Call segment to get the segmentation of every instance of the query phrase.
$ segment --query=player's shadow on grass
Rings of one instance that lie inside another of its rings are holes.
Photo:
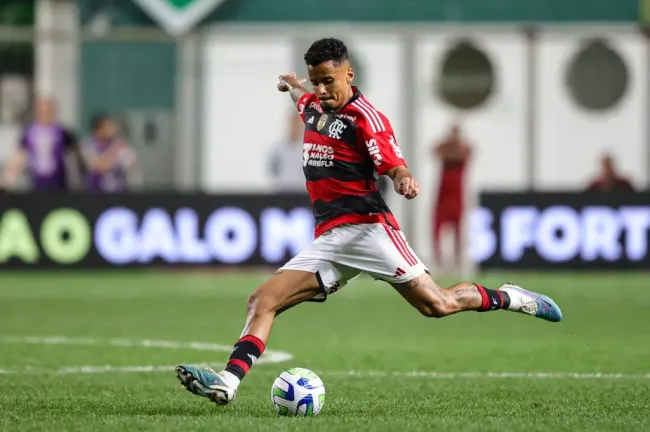
[[[207,400],[200,400],[196,397],[196,400],[183,401],[174,399],[168,399],[163,402],[157,401],[143,402],[135,404],[131,403],[125,403],[108,405],[99,401],[88,401],[82,409],[100,416],[129,416],[174,417],[178,416],[185,417],[212,417],[239,418],[243,417],[254,418],[270,418],[277,417],[270,403],[241,403],[236,406],[219,407]]]

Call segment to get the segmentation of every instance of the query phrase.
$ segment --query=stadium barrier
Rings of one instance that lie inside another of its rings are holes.
[[[221,195],[161,193],[110,195],[36,193],[0,196],[0,268],[108,268],[155,266],[250,266],[282,264],[312,241],[314,224],[309,199],[303,195]],[[480,198],[480,206],[471,213],[469,222],[470,255],[483,269],[504,268],[529,269],[649,269],[650,193],[483,193]]]
[[[480,200],[480,207],[473,212],[470,222],[470,248],[472,259],[479,263],[482,269],[506,268],[527,269],[650,269],[650,256],[648,252],[648,243],[650,236],[650,193],[610,193],[584,192],[580,193],[482,193]]]
[[[92,268],[164,265],[168,266],[221,265],[227,266],[279,264],[290,258],[312,241],[314,225],[309,199],[303,195],[270,196],[266,195],[218,195],[163,193],[146,193],[121,195],[51,194],[6,195],[0,198],[0,267],[37,267],[44,268],[63,267]]]

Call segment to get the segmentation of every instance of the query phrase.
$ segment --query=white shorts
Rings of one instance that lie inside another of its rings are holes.
[[[312,301],[325,301],[327,295],[340,289],[353,279],[365,272],[375,279],[393,283],[403,283],[429,272],[410,247],[402,232],[382,223],[374,224],[349,224],[337,226],[318,237],[312,244],[298,254],[280,269],[283,270],[297,270],[315,273],[321,287],[322,293],[314,297]]]

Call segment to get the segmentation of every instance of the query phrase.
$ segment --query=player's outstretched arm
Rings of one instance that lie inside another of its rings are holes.
[[[419,194],[419,185],[407,167],[402,165],[391,169],[385,173],[393,180],[393,181],[396,192],[404,196],[408,199],[413,199]]]
[[[279,81],[277,85],[278,90],[282,92],[289,92],[293,101],[296,105],[301,96],[302,96],[311,92],[302,86],[306,79],[298,79],[295,72],[288,74],[279,76]]]

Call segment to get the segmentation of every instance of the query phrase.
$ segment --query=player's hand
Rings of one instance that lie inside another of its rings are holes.
[[[296,73],[294,72],[289,74],[279,76],[279,81],[277,85],[277,89],[282,92],[286,92],[291,90],[292,88],[296,88],[301,86],[307,79],[298,79]]]
[[[410,177],[405,177],[395,183],[395,189],[397,193],[404,196],[409,200],[415,198],[419,193],[420,186],[414,178],[409,176]]]

